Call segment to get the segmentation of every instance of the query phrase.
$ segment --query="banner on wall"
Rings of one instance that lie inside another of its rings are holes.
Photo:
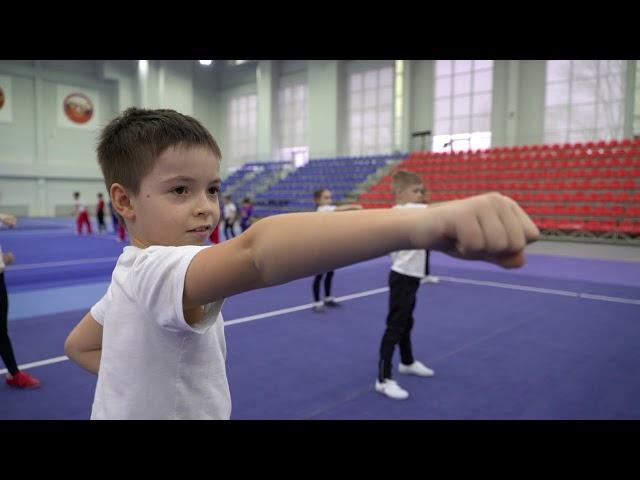
[[[12,90],[11,77],[3,75],[0,75],[0,122],[13,122],[12,113]]]
[[[94,130],[99,128],[98,121],[98,92],[91,89],[75,87],[64,85],[57,85],[57,109],[58,127]]]

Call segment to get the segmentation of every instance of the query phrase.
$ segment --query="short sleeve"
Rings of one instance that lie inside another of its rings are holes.
[[[155,246],[146,248],[135,261],[129,279],[129,286],[138,305],[146,315],[161,327],[178,332],[186,331],[200,333],[206,332],[215,322],[219,315],[223,301],[216,302],[205,306],[205,316],[201,321],[191,327],[184,318],[183,303],[183,296],[186,273],[190,263],[197,254],[209,246],[192,246],[170,247]]]
[[[95,319],[95,321],[101,325],[104,325],[104,320],[108,305],[111,299],[111,284],[106,293],[97,303],[93,305],[90,311],[91,316]]]

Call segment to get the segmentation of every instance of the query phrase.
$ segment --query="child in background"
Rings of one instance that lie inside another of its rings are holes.
[[[334,275],[334,271],[325,272],[324,290],[325,294],[324,302],[320,300],[320,285],[322,281],[323,274],[315,275],[312,287],[314,298],[314,305],[311,310],[316,313],[323,313],[327,307],[335,308],[340,306],[331,294],[332,284],[332,280]],[[358,204],[349,204],[338,206],[332,204],[332,194],[330,190],[324,188],[314,191],[314,200],[317,212],[338,212],[352,210],[359,210],[363,207]]]
[[[87,206],[80,200],[80,192],[73,192],[73,197],[75,201],[74,212],[77,217],[76,221],[77,223],[77,231],[78,235],[82,235],[83,226],[86,225],[87,227],[88,234],[92,234],[92,229],[88,214]]]
[[[416,294],[421,282],[427,272],[427,250],[412,250],[393,251],[391,255],[393,262],[389,276],[389,311],[386,322],[387,326],[380,347],[380,357],[378,367],[378,377],[375,383],[375,390],[393,399],[405,399],[409,396],[408,392],[400,387],[392,378],[392,359],[395,347],[399,346],[401,360],[398,372],[405,374],[412,374],[425,377],[433,376],[435,372],[413,357],[410,334],[414,323],[413,313],[416,303]],[[410,172],[398,171],[393,176],[393,188],[396,200],[395,209],[426,209],[426,190],[420,176]]]
[[[121,243],[125,243],[126,231],[124,222],[120,221],[118,227],[118,239]]]
[[[119,221],[114,209],[113,206],[111,199],[109,199],[108,204],[111,216],[113,228],[113,233],[116,234],[118,233],[118,227]]]
[[[101,234],[104,230],[106,232],[107,228],[104,219],[104,213],[105,203],[103,199],[103,193],[97,193],[98,202],[96,208],[96,214],[98,222],[99,231]]]
[[[210,237],[210,242],[215,245],[216,244],[220,243],[220,221],[217,222],[215,226]],[[219,211],[222,211],[222,203],[219,201],[218,205]]]
[[[220,242],[219,231],[219,223],[218,223],[213,230],[211,235],[210,238],[211,243],[214,244],[214,245],[219,243]]]
[[[236,236],[233,228],[235,223],[237,219],[237,206],[233,203],[231,195],[225,195],[224,198],[223,214],[224,228],[225,239],[230,239]]]
[[[0,246],[0,355],[8,371],[6,378],[6,384],[13,387],[29,389],[39,387],[41,382],[36,378],[26,373],[19,370],[8,333],[8,296],[4,276],[4,272],[5,266],[14,263],[15,259],[14,255],[10,252],[4,253]],[[8,214],[0,214],[0,222],[12,228],[16,226],[16,220],[15,216]]]
[[[251,224],[251,219],[253,215],[253,206],[249,197],[245,197],[243,200],[243,205],[241,209],[240,216],[241,221],[240,223],[242,231],[243,232],[247,230]]]
[[[112,218],[113,228],[114,226],[114,231],[118,236],[118,241],[122,243],[125,241],[126,230],[125,229],[125,225],[123,221],[119,220],[118,216],[113,208],[113,204],[111,199],[109,199],[109,206]]]

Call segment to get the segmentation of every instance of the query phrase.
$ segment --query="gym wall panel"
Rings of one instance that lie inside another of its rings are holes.
[[[5,73],[0,69],[0,73],[7,75],[11,78],[12,90],[12,122],[0,122],[0,176],[2,171],[2,164],[19,164],[23,165],[32,164],[36,157],[35,106],[34,95],[35,83],[34,79],[25,76]]]
[[[37,181],[33,179],[5,178],[0,178],[0,212],[7,213],[12,213],[18,215],[24,215],[24,210],[27,209],[27,215],[34,215],[37,209],[38,188]]]
[[[45,80],[43,84],[43,91],[45,162],[50,165],[92,165],[97,162],[95,150],[100,130],[116,114],[114,106],[114,87],[106,88],[97,81],[91,89],[98,95],[99,108],[97,112],[99,116],[95,129],[89,130],[83,130],[58,126],[58,109],[63,107],[58,104],[57,89],[60,82]],[[83,90],[81,85],[78,90]]]

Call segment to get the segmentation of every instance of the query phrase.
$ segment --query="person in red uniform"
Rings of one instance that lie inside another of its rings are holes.
[[[73,192],[73,197],[75,201],[75,213],[77,217],[77,232],[79,235],[82,234],[83,227],[86,223],[88,234],[92,234],[92,229],[91,224],[89,220],[88,211],[86,206],[80,199],[80,192]]]

